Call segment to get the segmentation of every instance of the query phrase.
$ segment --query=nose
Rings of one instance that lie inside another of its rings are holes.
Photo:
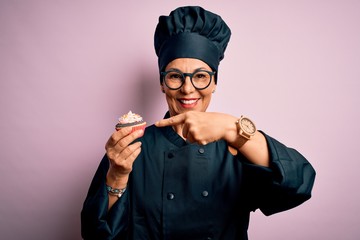
[[[186,94],[193,92],[195,89],[191,81],[190,76],[185,76],[184,81],[184,83],[182,87],[181,86],[181,91]]]

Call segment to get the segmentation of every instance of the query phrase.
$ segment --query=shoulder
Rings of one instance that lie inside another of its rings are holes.
[[[140,139],[141,142],[146,143],[154,143],[155,139],[158,140],[163,138],[163,134],[160,128],[159,128],[154,125],[151,125],[147,127],[146,126],[144,134]]]
[[[153,124],[154,125],[151,125],[145,128],[145,131],[143,136],[142,139],[148,139],[158,135],[161,134],[160,131],[160,129]]]

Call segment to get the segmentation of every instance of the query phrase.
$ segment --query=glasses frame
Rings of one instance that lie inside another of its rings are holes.
[[[216,73],[214,70],[214,72],[200,69],[195,71],[192,73],[184,73],[179,70],[173,69],[172,70],[163,72],[161,72],[162,80],[169,89],[173,90],[177,90],[181,88],[184,84],[186,80],[187,75],[188,76],[190,77],[190,81],[194,88],[198,90],[203,90],[207,88],[211,84],[213,77]],[[205,72],[209,74],[210,76],[210,80],[206,87],[200,88],[196,87],[193,82],[192,77],[199,72]],[[176,88],[169,87],[166,82],[165,80],[165,76],[171,72],[175,72],[179,73],[182,77],[182,82],[180,86]]]

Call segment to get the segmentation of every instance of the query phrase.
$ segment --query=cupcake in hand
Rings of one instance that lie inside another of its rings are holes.
[[[122,115],[118,120],[120,121],[116,124],[115,129],[118,130],[119,130],[124,127],[128,127],[131,126],[132,128],[132,132],[136,131],[137,130],[143,130],[144,132],[146,125],[146,123],[140,115],[132,112],[132,111],[127,112],[129,113]]]

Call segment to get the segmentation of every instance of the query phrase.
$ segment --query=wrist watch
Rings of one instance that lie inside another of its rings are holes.
[[[244,116],[241,116],[236,122],[239,131],[238,134],[242,137],[248,140],[250,140],[252,136],[254,136],[257,130],[255,124],[248,118]]]

